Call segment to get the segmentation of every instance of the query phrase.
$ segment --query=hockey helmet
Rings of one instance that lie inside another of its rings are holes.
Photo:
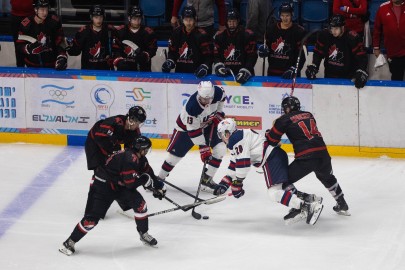
[[[282,107],[284,112],[286,112],[286,109],[289,108],[291,112],[292,111],[298,111],[301,109],[300,104],[300,102],[298,98],[294,96],[288,96],[282,100],[281,107]]]
[[[127,13],[129,18],[136,17],[143,17],[143,12],[141,8],[137,6],[134,6],[128,9],[128,13]]]
[[[232,118],[226,118],[219,123],[217,128],[218,136],[222,139],[227,133],[232,134],[237,130],[235,120]]]
[[[214,96],[214,88],[213,84],[209,81],[201,81],[198,86],[198,96],[205,99],[212,99]]]
[[[147,153],[150,151],[152,144],[151,140],[148,138],[144,136],[138,136],[133,143],[132,147],[133,151],[138,152],[145,150],[145,153]]]
[[[290,13],[292,17],[293,15],[294,17],[294,8],[292,3],[287,2],[283,2],[279,7],[279,18],[281,15],[281,13]]]
[[[227,14],[227,20],[233,19],[234,20],[238,20],[238,21],[240,20],[240,16],[239,12],[235,9],[232,9],[228,11]]]
[[[333,15],[330,19],[329,23],[329,27],[341,27],[345,25],[345,19],[343,15],[337,14],[339,15]]]
[[[33,6],[35,9],[41,7],[49,7],[50,5],[49,0],[34,0],[33,2]]]
[[[195,8],[192,6],[188,6],[184,7],[184,8],[182,12],[182,16],[183,20],[185,18],[194,18],[194,20],[196,20],[196,16],[197,17]]]
[[[90,17],[91,19],[92,17],[93,16],[105,16],[105,10],[103,6],[99,5],[94,5],[92,6],[91,6],[89,11]]]
[[[139,121],[137,122],[143,123],[146,119],[146,113],[144,109],[140,106],[134,106],[130,108],[128,114],[126,115],[130,118],[128,119]]]

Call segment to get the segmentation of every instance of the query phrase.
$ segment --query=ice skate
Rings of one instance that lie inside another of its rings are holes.
[[[315,201],[322,203],[323,202],[323,198],[314,194],[308,194],[304,192],[297,191],[296,196],[297,194],[297,197],[305,201],[306,202],[311,203]]]
[[[157,240],[146,232],[145,233],[139,232],[140,236],[140,240],[145,244],[150,246],[153,247],[157,245]]]
[[[208,193],[213,194],[214,190],[217,186],[217,184],[213,181],[212,177],[211,177],[204,173],[203,177],[201,181],[201,186],[200,190]]]
[[[73,255],[71,254],[75,253],[75,247],[74,249],[75,242],[69,238],[70,239],[67,239],[59,249],[60,252],[68,256]]]
[[[305,202],[303,206],[303,210],[307,212],[307,216],[306,223],[311,225],[315,225],[323,209],[323,205],[317,201],[310,203]]]
[[[291,208],[289,212],[286,216],[284,216],[285,225],[291,225],[299,222],[306,219],[307,217],[307,212],[302,210],[302,208],[299,209]]]
[[[349,208],[343,196],[343,195],[337,199],[337,203],[333,208],[333,209],[336,213],[340,215],[349,216],[351,215],[348,211]]]

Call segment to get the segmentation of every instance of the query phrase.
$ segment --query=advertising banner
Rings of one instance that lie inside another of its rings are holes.
[[[1,77],[0,86],[0,129],[15,128],[26,128],[25,113],[25,101],[24,78],[19,78]]]

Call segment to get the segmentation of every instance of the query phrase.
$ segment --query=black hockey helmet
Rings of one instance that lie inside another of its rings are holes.
[[[336,15],[333,15],[330,19],[329,23],[329,27],[341,27],[345,25],[345,19],[343,15],[339,15],[340,14]]]
[[[128,113],[127,116],[132,120],[136,120],[142,123],[146,120],[146,113],[144,109],[140,106],[134,106],[130,108]]]
[[[288,96],[282,100],[281,107],[282,107],[284,112],[286,112],[286,109],[289,108],[291,112],[292,111],[298,111],[301,109],[300,102],[298,98],[294,96]]]
[[[292,17],[293,15],[294,17],[294,10],[293,3],[289,2],[283,2],[279,7],[279,16],[281,16],[281,13],[290,13]]]
[[[33,6],[34,8],[45,7],[49,7],[50,5],[49,0],[34,0],[33,2]]]
[[[238,20],[240,20],[240,16],[239,12],[235,9],[230,9],[227,13],[227,20],[232,19],[240,21]]]
[[[183,20],[185,18],[194,18],[196,21],[196,17],[197,17],[195,8],[192,6],[188,6],[184,7],[184,8],[182,12],[182,16]]]
[[[152,143],[150,139],[144,136],[140,136],[136,138],[132,145],[132,147],[133,151],[138,152],[145,150],[145,153],[148,153],[152,145]]]
[[[135,5],[136,6],[131,7],[128,9],[128,13],[127,13],[129,18],[136,17],[143,17],[143,12],[141,8]]]
[[[95,5],[91,6],[89,11],[90,17],[91,18],[93,16],[105,16],[105,10],[103,6],[99,5]]]

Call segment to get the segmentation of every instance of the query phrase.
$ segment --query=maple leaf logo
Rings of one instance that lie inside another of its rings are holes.
[[[132,57],[134,56],[134,52],[133,48],[129,47],[131,46],[126,46],[124,50],[124,52],[128,57]]]
[[[47,39],[46,35],[45,34],[41,32],[38,36],[37,34],[37,39],[42,45],[46,45]]]
[[[89,51],[90,55],[91,55],[95,58],[98,58],[100,54],[101,50],[101,42],[99,41],[92,49],[91,47]]]
[[[236,56],[235,53],[236,51],[235,46],[234,44],[230,44],[226,50],[224,51],[224,55],[225,59],[229,61],[230,60],[235,60]]]
[[[271,44],[271,48],[274,52],[278,53],[276,52],[282,52],[285,42],[284,41],[282,38],[283,37],[279,37],[276,41]]]
[[[180,58],[187,58],[189,47],[188,49],[188,45],[185,41],[182,46],[179,48],[179,52]]]

